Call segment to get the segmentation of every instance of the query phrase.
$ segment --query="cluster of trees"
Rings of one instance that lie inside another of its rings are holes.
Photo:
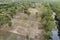
[[[41,19],[42,19],[42,24],[45,31],[44,36],[45,36],[46,40],[48,40],[51,39],[51,36],[52,36],[52,32],[51,32],[54,27],[55,26],[54,19],[52,17],[53,12],[52,11],[50,7],[49,3],[42,3],[43,6],[44,6],[44,9],[43,9],[44,11],[43,12],[41,16]],[[46,10],[44,10],[45,8]],[[45,12],[44,12],[45,11]]]
[[[51,8],[56,14],[59,20],[60,18],[60,1],[58,2],[51,2],[49,3]]]
[[[12,3],[8,4],[2,4],[1,2],[0,7],[0,27],[4,24],[8,23],[9,27],[10,26],[12,25],[11,21],[11,17],[12,19],[14,14],[15,15],[17,11],[17,7],[16,4]]]
[[[55,24],[53,19],[52,16],[53,12],[55,12],[57,16],[58,19],[60,19],[60,2],[59,4],[60,0],[59,2],[52,1],[50,2],[46,2],[41,4],[44,5],[46,7],[47,11],[45,14],[45,12],[43,13],[42,14],[41,18],[45,21],[42,21],[43,25],[44,28],[46,32],[45,31],[45,36],[47,40],[51,37],[52,33],[51,35],[52,28],[54,28]]]

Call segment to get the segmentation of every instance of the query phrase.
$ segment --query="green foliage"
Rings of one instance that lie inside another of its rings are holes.
[[[42,14],[40,15],[43,27],[45,29],[45,33],[44,33],[46,40],[49,40],[51,37],[51,32],[55,25],[54,20],[52,17],[52,13],[53,13],[51,9],[49,4],[47,3],[45,3],[41,5],[44,5],[44,9],[47,9],[45,10],[44,10]]]
[[[28,15],[30,15],[30,12],[28,10],[24,10],[24,13]]]
[[[9,23],[10,19],[11,20],[8,16],[0,15],[0,28],[3,24],[8,23]]]
[[[15,4],[0,4],[1,8],[0,6],[0,25],[1,27],[4,23],[5,25],[7,22],[10,27],[12,23],[10,22],[11,20],[12,19],[8,16],[14,17],[12,16],[16,14],[16,10],[15,7],[17,7],[13,5]]]
[[[25,14],[30,15],[30,11],[29,13],[28,8],[30,8],[34,6],[35,4],[36,3],[28,2],[29,1],[21,3],[20,11],[21,9]]]
[[[27,32],[26,39],[29,39],[29,36]]]
[[[8,26],[11,27],[12,26],[12,22],[10,21],[9,20]]]
[[[46,39],[46,40],[53,39],[51,38],[52,34],[52,33],[48,31],[49,32],[45,32],[44,35]]]
[[[58,18],[60,19],[60,2],[51,2],[50,5],[51,9],[56,13]]]

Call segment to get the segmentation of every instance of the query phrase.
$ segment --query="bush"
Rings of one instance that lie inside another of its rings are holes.
[[[12,22],[9,22],[8,25],[10,28],[12,26]]]
[[[29,39],[29,35],[27,33],[26,38],[27,39]]]
[[[28,15],[30,15],[30,12],[28,10],[24,10],[24,13]]]
[[[52,33],[48,31],[49,32],[45,32],[44,35],[46,39],[47,40],[53,39],[52,38]]]
[[[45,32],[45,35],[44,33],[46,40],[49,40],[51,37],[51,32],[55,25],[54,21],[52,17],[52,12],[49,4],[43,4],[44,6],[45,7],[41,10],[44,10],[40,15],[41,19],[42,22],[41,22],[44,28]],[[47,10],[45,10],[45,9],[46,9]]]

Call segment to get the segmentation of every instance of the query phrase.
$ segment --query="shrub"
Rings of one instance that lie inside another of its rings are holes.
[[[11,27],[12,26],[12,22],[10,22],[12,21],[8,22],[8,26]]]
[[[24,10],[24,13],[28,15],[30,15],[30,12],[28,10]]]

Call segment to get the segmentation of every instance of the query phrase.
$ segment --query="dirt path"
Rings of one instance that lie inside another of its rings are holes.
[[[12,20],[12,26],[9,30],[8,28],[8,31],[11,32],[22,35],[27,36],[25,35],[29,34],[29,37],[33,38],[37,37],[37,38],[42,40],[43,39],[42,36],[43,30],[42,29],[38,29],[40,22],[39,23],[39,18],[36,18],[36,12],[38,12],[38,10],[33,8],[29,8],[28,10],[29,10],[31,14],[30,15],[29,17],[27,14],[21,13],[17,13]],[[10,37],[7,39],[8,40]],[[4,28],[3,27],[3,29],[4,29]],[[40,36],[39,37],[39,35],[40,35]],[[40,39],[40,37],[41,37],[41,38]]]

